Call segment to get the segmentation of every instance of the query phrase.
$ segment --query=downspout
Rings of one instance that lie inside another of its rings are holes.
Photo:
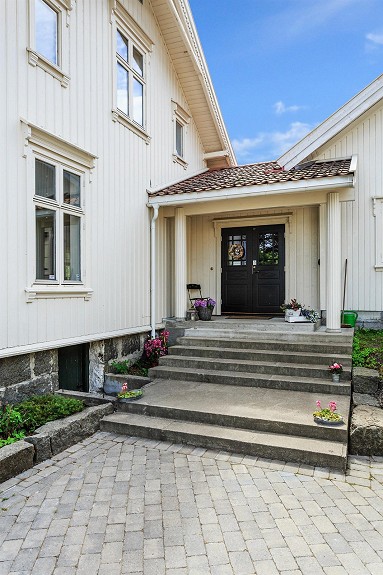
[[[151,206],[153,209],[153,216],[151,222],[151,279],[150,283],[151,289],[151,337],[155,339],[156,311],[156,246],[156,221],[158,217],[159,211],[159,204],[155,204]]]

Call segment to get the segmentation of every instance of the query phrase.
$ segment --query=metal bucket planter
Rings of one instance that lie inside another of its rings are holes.
[[[199,319],[203,321],[207,321],[211,320],[213,309],[214,308],[204,307],[198,307],[197,310]]]

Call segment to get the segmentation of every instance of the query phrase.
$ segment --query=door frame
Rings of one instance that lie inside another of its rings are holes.
[[[264,225],[270,225],[285,224],[285,294],[289,294],[290,276],[289,266],[290,254],[290,236],[294,223],[294,212],[285,212],[277,214],[262,214],[251,216],[247,216],[228,219],[221,218],[213,220],[215,238],[216,240],[216,284],[217,302],[216,311],[217,315],[221,315],[221,302],[222,298],[221,283],[221,279],[222,271],[221,267],[222,233],[222,228],[249,227],[256,227]]]

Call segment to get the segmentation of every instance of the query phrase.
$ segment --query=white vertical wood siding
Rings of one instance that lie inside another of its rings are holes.
[[[383,196],[383,104],[379,103],[372,108],[318,151],[313,157],[329,159],[357,154],[358,158],[355,192],[355,201],[342,203],[342,259],[340,263],[343,271],[345,259],[348,259],[348,276],[346,296],[346,309],[353,309],[363,311],[381,311],[383,307],[383,272],[375,270],[375,227],[378,223],[373,215],[373,196]]]
[[[186,145],[187,170],[172,160],[173,145],[172,99],[188,109],[148,0],[142,4],[136,0],[125,0],[124,6],[155,44],[147,62],[147,130],[151,138],[150,144],[119,123],[112,120],[112,82],[115,58],[112,48],[111,2],[107,0],[76,0],[70,13],[68,36],[69,67],[63,71],[70,76],[69,87],[63,88],[59,81],[38,67],[29,65],[26,50],[29,43],[28,0],[1,0],[0,5],[0,123],[1,161],[0,259],[0,350],[46,342],[47,347],[57,340],[70,341],[75,338],[96,339],[99,334],[126,332],[149,324],[150,308],[149,212],[146,206],[146,189],[179,179],[204,168],[202,146],[192,118],[187,128]],[[87,185],[85,200],[85,228],[86,256],[83,267],[87,275],[87,285],[95,291],[89,302],[80,298],[42,299],[26,304],[24,288],[31,286],[33,279],[28,272],[35,257],[33,187],[24,154],[20,117],[98,156],[91,183]],[[158,279],[164,280],[162,270]]]
[[[236,212],[234,218],[241,218],[255,216],[268,216],[267,221],[273,224],[272,214],[278,219],[278,215],[287,211],[291,213],[290,222],[285,224],[286,244],[286,300],[295,297],[306,305],[317,309],[319,308],[318,233],[318,207],[304,207],[295,209],[251,211]],[[213,219],[227,218],[229,214],[202,215],[191,216],[188,220],[188,281],[202,284],[204,294],[217,299],[217,276],[220,277],[221,261],[217,261],[216,252],[216,239],[214,233]],[[253,224],[248,223],[248,219],[243,225],[257,225],[256,217]],[[260,225],[265,225],[265,221]]]

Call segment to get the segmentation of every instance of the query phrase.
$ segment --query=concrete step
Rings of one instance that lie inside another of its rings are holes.
[[[263,361],[257,361],[229,359],[225,357],[217,358],[212,358],[206,357],[202,358],[194,356],[188,357],[177,355],[168,355],[160,358],[160,366],[178,367],[181,371],[187,368],[192,368],[196,371],[205,370],[215,370],[233,372],[245,372],[251,374],[255,373],[262,374],[284,375],[288,376],[318,378],[324,379],[329,377],[328,366],[318,366],[307,364],[302,364],[298,365],[291,363],[284,362],[279,363]],[[351,379],[351,367],[345,367],[342,374],[343,381],[347,381]]]
[[[187,356],[206,358],[220,358],[240,360],[261,361],[280,363],[285,363],[287,359],[289,364],[309,364],[323,367],[324,366],[328,367],[334,360],[334,355],[313,352],[305,354],[294,351],[290,351],[268,350],[255,350],[247,348],[243,349],[231,347],[225,347],[225,342],[222,342],[222,346],[217,347],[200,345],[198,346],[186,345],[176,345],[169,348],[170,355]],[[336,361],[340,362],[343,366],[351,368],[351,355],[345,355],[337,354]]]
[[[324,379],[316,378],[278,375],[272,374],[263,374],[204,369],[171,367],[167,365],[162,365],[151,369],[150,374],[151,379],[157,378],[180,381],[196,381],[218,385],[227,384],[232,386],[253,387],[257,387],[269,389],[278,389],[316,393],[343,395],[350,396],[351,390],[351,381],[343,380],[338,384],[333,383],[329,375]]]
[[[279,338],[267,338],[238,339],[230,338],[222,339],[218,338],[194,337],[190,337],[184,336],[177,339],[177,344],[184,346],[215,347],[233,348],[257,350],[276,350],[288,352],[299,352],[303,354],[309,354],[314,353],[331,355],[332,359],[338,357],[338,355],[352,355],[352,342],[346,343],[339,343],[333,342],[329,343],[315,340],[306,336],[303,341],[299,341],[294,338],[293,340],[283,340]]]
[[[156,380],[144,387],[144,396],[138,401],[117,404],[118,409],[132,413],[210,424],[289,435],[297,435],[334,441],[347,442],[347,425],[332,427],[315,424],[312,414],[316,409],[317,394],[276,389],[242,388],[223,384],[219,386],[193,381],[170,381]],[[348,420],[350,405],[350,397],[331,394],[321,394],[320,399],[324,407],[331,401],[336,401],[340,413]]]
[[[229,329],[238,332],[246,331],[261,332],[276,331],[290,333],[313,333],[320,329],[320,322],[314,323],[302,321],[291,323],[285,321],[284,318],[272,318],[268,320],[242,319],[226,319],[218,316],[214,317],[209,322],[200,321],[194,322],[193,329],[197,329],[206,330],[204,329],[214,330]]]
[[[179,443],[186,443],[212,449],[221,449],[256,456],[324,467],[328,467],[345,471],[347,450],[345,443],[295,436],[289,436],[264,432],[222,427],[200,423],[128,413],[118,412],[103,418],[100,430]]]
[[[206,322],[209,326],[199,327],[192,327],[184,330],[184,335],[188,337],[194,337],[228,339],[255,339],[259,341],[265,340],[298,342],[337,343],[352,345],[354,329],[343,329],[338,333],[328,333],[321,328],[315,332],[300,332],[292,330],[279,330],[279,328],[271,330],[267,330],[250,329],[245,326],[231,326],[222,327],[218,321],[216,327],[213,322]],[[285,324],[293,326],[296,324]]]

